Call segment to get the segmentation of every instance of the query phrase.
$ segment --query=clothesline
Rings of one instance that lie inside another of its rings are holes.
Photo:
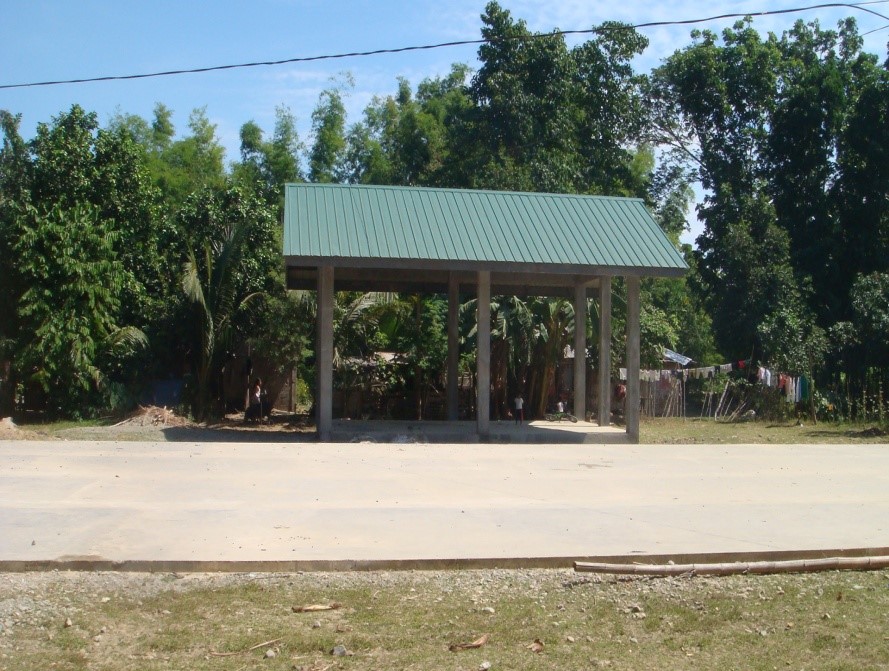
[[[804,376],[794,376],[776,371],[762,366],[752,367],[749,361],[738,361],[740,362],[693,368],[653,370],[639,369],[640,381],[656,382],[673,378],[685,380],[692,379],[711,379],[720,373],[729,373],[733,371],[741,371],[751,374],[755,371],[756,381],[764,386],[781,390],[789,404],[808,400],[811,388],[809,380]],[[627,368],[619,368],[619,378],[625,381],[627,377]]]

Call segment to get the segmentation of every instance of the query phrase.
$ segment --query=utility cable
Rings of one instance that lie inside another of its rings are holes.
[[[883,4],[888,0],[872,0],[871,2],[853,3],[827,3],[794,8],[756,12],[730,13],[696,19],[648,22],[631,25],[612,25],[579,30],[560,30],[496,40],[477,39],[446,42],[434,44],[375,50],[292,58],[270,61],[263,61],[125,75],[117,75],[13,84],[0,84],[0,90],[98,82],[130,80],[248,68],[372,56],[490,43],[550,38],[556,36],[606,33],[612,30],[639,30],[647,28],[696,24],[732,18],[759,17],[803,12],[829,8],[849,8],[866,12],[889,21],[889,17],[862,6],[866,4]]]

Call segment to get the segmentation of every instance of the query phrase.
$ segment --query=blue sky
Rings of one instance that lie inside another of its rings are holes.
[[[197,2],[185,0],[124,1],[118,0],[5,0],[0,27],[0,84],[118,75],[389,48],[479,38],[484,0],[270,0]],[[46,122],[75,103],[98,113],[102,125],[118,110],[150,119],[156,101],[173,109],[176,128],[184,131],[190,110],[205,106],[231,161],[237,159],[239,126],[251,119],[270,132],[276,106],[287,105],[297,117],[302,140],[310,141],[311,114],[320,93],[345,72],[351,73],[355,85],[346,101],[351,121],[357,121],[372,96],[394,94],[399,75],[415,85],[424,78],[446,74],[455,61],[475,66],[476,45],[429,51],[136,80],[0,90],[0,108],[22,114],[22,133],[30,138],[38,122]],[[817,3],[803,0],[746,0],[739,2],[681,0],[605,2],[598,0],[502,0],[500,4],[537,31],[585,29],[609,19],[636,23],[799,7]],[[832,8],[755,19],[757,29],[782,33],[798,18],[821,21],[823,27],[834,27],[839,17],[855,16],[862,32],[877,31],[865,37],[866,50],[885,56],[889,21],[851,8]],[[689,42],[690,27],[645,29],[651,45],[637,63],[637,70],[646,71]],[[720,20],[702,26],[718,32],[733,20]],[[889,16],[889,2],[867,6]],[[683,239],[692,241],[696,230]]]

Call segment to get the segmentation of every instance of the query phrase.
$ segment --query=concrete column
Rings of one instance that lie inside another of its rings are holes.
[[[490,271],[478,271],[477,312],[477,426],[480,439],[486,439],[489,433],[490,415],[490,310]]]
[[[449,421],[455,421],[459,418],[458,395],[459,357],[458,321],[459,313],[459,283],[452,272],[449,277],[448,298],[448,347],[447,370],[447,417]]]
[[[587,301],[586,294],[586,286],[582,284],[575,287],[574,307],[575,319],[574,348],[575,352],[574,367],[574,402],[573,413],[580,421],[585,421],[586,417],[586,347],[587,343],[586,332]]]
[[[629,440],[638,443],[640,435],[640,379],[639,375],[640,367],[640,277],[627,277],[627,368],[626,429]]]
[[[611,318],[611,309],[612,287],[611,277],[600,277],[599,356],[598,401],[598,422],[600,426],[610,426],[611,406],[611,337],[612,333]]]
[[[333,386],[332,382],[333,364],[333,319],[334,297],[334,268],[329,266],[318,267],[316,369],[317,374],[316,395],[316,423],[319,441],[330,441],[332,426],[332,402]]]

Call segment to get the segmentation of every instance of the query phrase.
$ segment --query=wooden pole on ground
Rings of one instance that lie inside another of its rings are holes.
[[[720,575],[798,573],[837,570],[881,570],[889,567],[889,556],[877,556],[875,557],[841,557],[779,561],[684,564],[627,564],[574,562],[575,571],[609,574],[658,576],[662,577],[684,575]]]

